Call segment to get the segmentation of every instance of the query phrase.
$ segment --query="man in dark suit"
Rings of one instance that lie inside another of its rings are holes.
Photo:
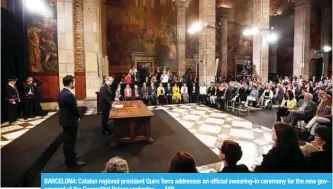
[[[16,121],[19,114],[18,109],[18,108],[20,101],[20,96],[16,86],[16,81],[18,80],[14,77],[12,77],[8,79],[8,84],[5,89],[7,106],[8,110],[8,118],[9,124],[14,124]]]
[[[301,120],[311,120],[315,115],[317,107],[317,105],[313,100],[312,102],[313,97],[312,94],[308,93],[305,93],[304,95],[304,99],[301,99],[296,105],[296,111],[291,112],[285,119],[284,122],[289,123],[293,126],[296,126],[298,121]]]
[[[58,95],[59,115],[59,123],[63,128],[63,150],[66,161],[66,166],[69,167],[76,166],[80,166],[86,164],[82,161],[78,161],[75,150],[78,129],[78,125],[80,114],[77,105],[76,99],[74,95],[71,91],[75,86],[75,81],[74,76],[68,75],[63,78],[63,82],[64,88]]]
[[[111,132],[107,125],[109,118],[109,114],[113,100],[114,96],[112,91],[110,87],[112,84],[114,80],[112,77],[106,77],[106,78],[105,82],[102,85],[100,89],[100,94],[102,114],[102,124],[103,134],[107,134],[107,135],[111,134]]]

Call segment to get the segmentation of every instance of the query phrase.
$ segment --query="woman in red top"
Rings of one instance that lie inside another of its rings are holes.
[[[130,73],[129,72],[127,76],[125,76],[125,83],[127,84],[131,84],[132,82],[132,81]]]

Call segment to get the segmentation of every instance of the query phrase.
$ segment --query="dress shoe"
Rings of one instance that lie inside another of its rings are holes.
[[[67,168],[73,168],[71,167],[81,166],[85,165],[85,162],[83,161],[78,161],[78,159],[75,163],[67,164],[66,163]]]
[[[103,134],[106,135],[111,135],[111,131],[109,130],[103,130]]]

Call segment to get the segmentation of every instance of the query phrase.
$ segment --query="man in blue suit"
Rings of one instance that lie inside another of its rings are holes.
[[[63,82],[64,88],[58,95],[58,103],[60,111],[59,112],[59,123],[63,129],[63,151],[66,161],[66,166],[69,167],[85,165],[83,161],[78,161],[75,150],[78,129],[78,125],[80,114],[77,105],[76,99],[74,95],[71,91],[75,86],[75,81],[74,76],[68,75],[63,78]]]

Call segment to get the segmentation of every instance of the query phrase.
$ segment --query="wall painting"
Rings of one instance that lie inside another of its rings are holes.
[[[27,30],[28,46],[29,56],[29,68],[30,72],[35,73],[57,73],[58,71],[57,33],[57,15],[56,0],[44,0],[47,10],[47,16],[38,14],[25,9],[26,20]]]
[[[177,34],[177,12],[175,3],[173,1],[165,0],[116,0],[112,1],[108,1],[107,8],[107,27],[108,49],[108,54],[110,65],[115,66],[128,66],[132,64],[130,53],[135,52],[156,53],[156,61],[158,65],[175,66],[177,58],[176,44]]]

